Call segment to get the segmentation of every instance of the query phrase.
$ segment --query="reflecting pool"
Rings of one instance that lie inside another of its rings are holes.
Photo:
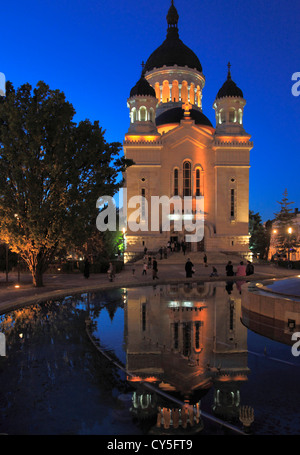
[[[300,424],[298,391],[300,358],[292,353],[292,334],[300,331],[297,316],[298,307],[293,307],[295,325],[288,324],[289,317],[283,321],[259,312],[259,307],[253,308],[252,295],[256,294],[247,283],[197,282],[121,289],[71,296],[26,307],[0,316],[0,331],[6,335],[6,357],[0,357],[0,434],[44,434],[155,435],[274,434],[299,435]]]

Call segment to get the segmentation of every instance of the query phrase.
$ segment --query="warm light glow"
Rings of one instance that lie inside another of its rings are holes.
[[[151,377],[142,378],[138,376],[128,377],[127,375],[127,380],[133,382],[155,382],[159,381],[159,379],[155,377],[149,376]]]
[[[158,137],[159,136],[151,135],[126,135],[125,137],[127,141],[134,142],[151,142],[155,141]]]
[[[275,230],[274,228],[273,233],[276,234],[277,232],[276,228]]]
[[[218,140],[221,142],[232,142],[230,141],[246,143],[249,141],[249,137],[241,136],[218,136]]]
[[[15,288],[20,288],[20,285],[15,285]]]
[[[291,234],[292,232],[292,228],[290,226],[288,229],[288,233]]]
[[[124,226],[122,230],[124,235],[125,235],[126,229],[125,231],[125,227]]]

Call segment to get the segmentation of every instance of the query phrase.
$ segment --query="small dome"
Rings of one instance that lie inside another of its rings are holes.
[[[226,97],[238,97],[243,98],[243,93],[242,91],[231,78],[230,67],[230,63],[228,63],[228,72],[227,79],[223,85],[218,92],[216,99],[218,99]]]
[[[156,126],[159,126],[167,124],[179,124],[184,117],[184,111],[180,106],[175,108],[169,109],[165,111],[156,117]],[[195,124],[200,125],[208,126],[212,127],[212,124],[208,118],[200,111],[196,109],[190,109],[190,116],[195,122]]]
[[[156,98],[155,90],[152,87],[142,74],[142,76],[136,84],[131,90],[130,93],[130,97],[139,96],[151,96],[155,98]]]

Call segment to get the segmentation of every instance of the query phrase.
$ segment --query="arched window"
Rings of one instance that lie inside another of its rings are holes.
[[[159,101],[161,100],[160,85],[157,81],[155,84],[155,89],[156,97],[158,100]]]
[[[173,179],[174,195],[177,196],[178,196],[179,192],[179,171],[176,167],[174,170]]]
[[[163,80],[162,95],[162,101],[163,103],[168,102],[170,97],[170,92],[169,83],[166,79],[164,82]]]
[[[220,112],[221,119],[221,123],[225,123],[226,121],[226,115],[224,110],[222,109]]]
[[[133,124],[136,120],[136,108],[133,108],[131,112],[131,121]]]
[[[146,121],[147,117],[147,112],[145,107],[143,105],[141,108],[140,106],[139,113],[140,121]]]
[[[183,196],[191,196],[191,164],[189,161],[185,161],[183,164]]]
[[[242,111],[243,110],[239,109],[238,114],[238,120],[239,124],[242,124]]]
[[[152,108],[151,107],[149,111],[150,121],[153,122],[154,122],[155,118],[154,113],[154,109]]]
[[[188,102],[188,86],[186,81],[182,81],[181,94],[181,99],[183,103]]]
[[[229,122],[232,123],[236,122],[236,113],[234,109],[230,109],[229,112]]]
[[[195,85],[192,83],[191,82],[190,89],[190,102],[191,104],[195,104]]]
[[[200,188],[200,169],[198,168],[196,169],[196,173],[195,190],[196,196],[200,196],[201,195]]]
[[[201,92],[199,84],[197,87],[196,96],[196,105],[199,107],[201,107]]]
[[[175,79],[172,83],[172,101],[174,102],[178,102],[179,100],[179,90],[178,81],[176,80]]]

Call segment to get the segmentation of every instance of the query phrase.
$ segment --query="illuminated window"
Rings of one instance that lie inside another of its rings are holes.
[[[137,118],[136,117],[136,108],[133,108],[131,114],[131,120],[133,124],[135,122]]]
[[[156,83],[155,84],[155,88],[156,98],[160,101],[161,99],[160,86],[158,82]]]
[[[225,123],[226,121],[226,117],[225,112],[223,109],[220,111],[221,121],[220,123]]]
[[[162,101],[163,103],[168,102],[170,97],[170,92],[169,83],[166,79],[164,82],[163,80],[162,95]]]
[[[238,120],[239,124],[242,124],[242,111],[243,110],[239,109],[238,114]]]
[[[200,190],[200,170],[198,167],[196,170],[196,196],[200,196],[201,195]]]
[[[174,169],[174,195],[176,195],[176,197],[179,193],[179,171],[176,167],[176,169]]]
[[[143,105],[142,107],[140,107],[139,111],[140,121],[146,121],[146,117],[147,113],[146,109]]]
[[[172,83],[172,101],[174,102],[178,102],[179,100],[179,90],[178,81],[176,80],[175,79]]]
[[[184,103],[188,101],[188,85],[186,81],[184,81],[182,82],[181,93],[181,99],[183,103],[184,101]]]
[[[190,102],[191,104],[195,104],[195,87],[193,83],[191,83],[190,88]]]
[[[229,112],[229,121],[230,123],[234,123],[236,120],[236,114],[235,110],[231,109]]]
[[[183,164],[183,196],[191,196],[191,163],[187,161],[186,160]]]
[[[149,113],[150,119],[151,120],[149,121],[154,122],[155,118],[154,113],[154,109],[152,108],[151,107]]]

